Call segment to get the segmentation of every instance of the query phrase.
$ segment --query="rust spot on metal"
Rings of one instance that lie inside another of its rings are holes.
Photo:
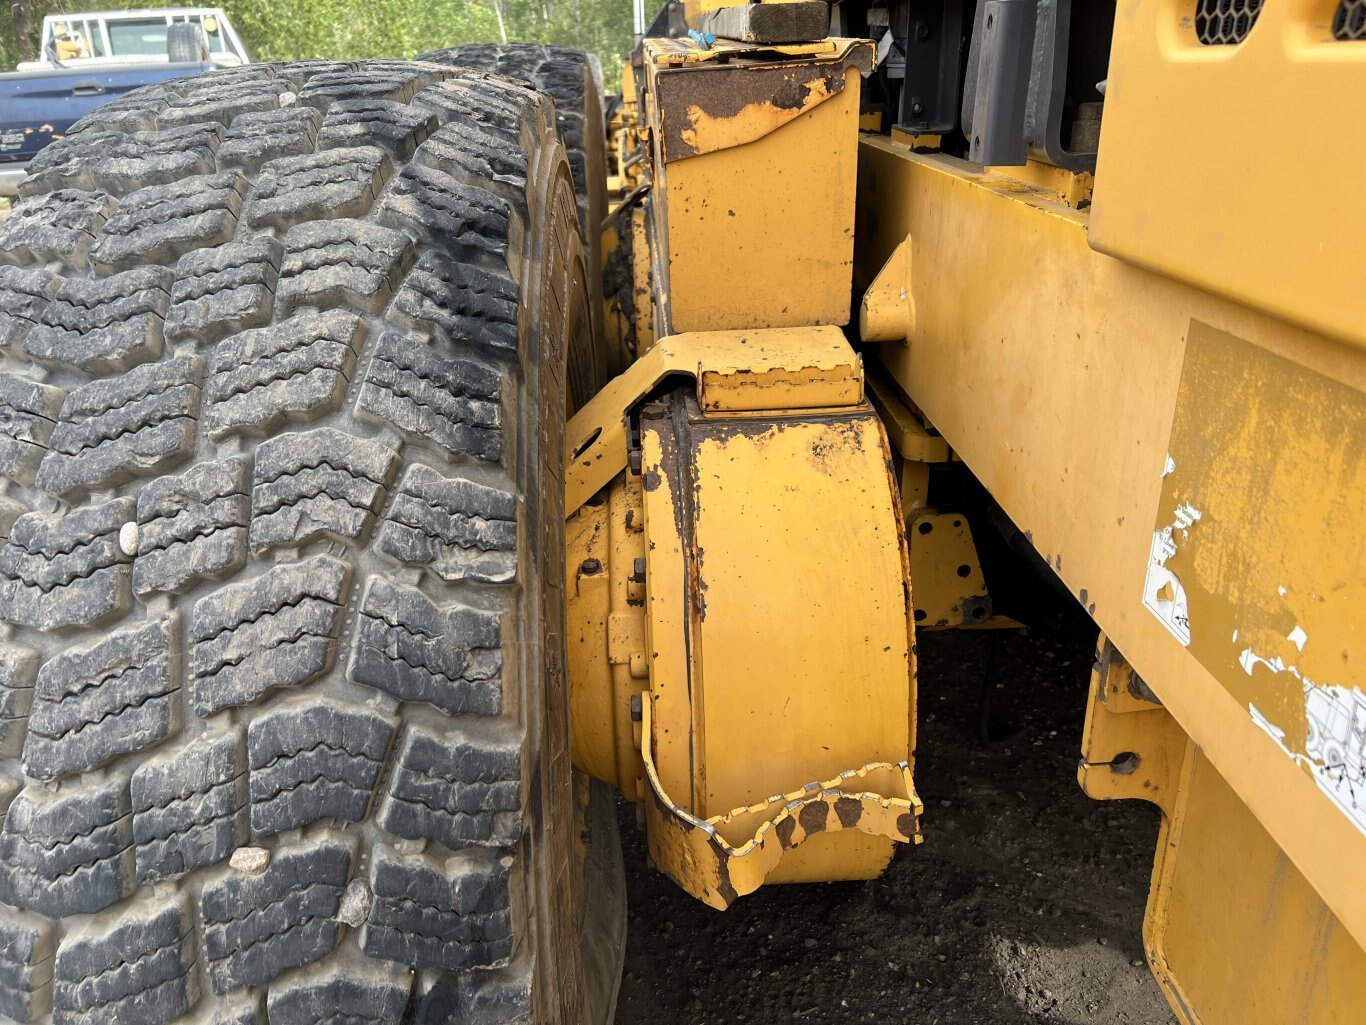
[[[658,489],[662,481],[661,475],[656,469],[650,468],[645,472],[643,482],[644,490],[648,492],[653,492]]]
[[[898,817],[897,822],[897,830],[903,836],[909,838],[915,836],[916,824],[916,818],[913,814],[905,813]]]
[[[798,820],[805,832],[809,835],[826,830],[829,807],[822,801],[815,801],[802,807],[798,814]]]
[[[792,837],[796,827],[796,820],[789,816],[780,819],[776,824],[774,831],[777,838],[780,844],[783,848],[788,848],[792,846]]]
[[[713,844],[711,849],[717,860],[717,878],[716,893],[728,907],[736,901],[739,895],[730,878],[729,856],[727,852]]]
[[[694,65],[659,71],[657,86],[663,157],[665,162],[696,156],[759,138],[844,89],[848,73],[871,71],[872,47],[859,45],[836,57],[809,56],[778,61],[739,59],[723,64]]]
[[[840,797],[834,803],[835,812],[843,828],[854,828],[862,817],[863,811],[863,805],[859,800],[849,797]]]

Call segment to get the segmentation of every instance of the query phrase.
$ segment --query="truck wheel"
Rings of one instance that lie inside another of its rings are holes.
[[[171,23],[167,29],[167,56],[170,63],[185,63],[206,60],[208,55],[200,25],[195,22],[184,21]]]
[[[601,227],[609,209],[606,185],[606,140],[601,97],[589,54],[567,47],[531,44],[471,44],[427,53],[421,59],[493,72],[523,81],[554,99],[557,125],[565,145],[575,184],[579,219],[588,252],[594,336],[601,340],[602,301],[601,290],[602,265],[600,249]],[[584,369],[591,377],[578,383],[591,396],[627,365],[623,352],[597,351],[593,367]],[[570,367],[571,380],[576,374],[576,368]]]
[[[565,356],[588,337],[588,300],[571,175],[544,97],[507,79],[428,63],[251,65],[128,96],[45,149],[0,237],[0,1017],[21,1021],[251,1024],[608,1021],[619,969],[624,910],[612,811],[571,776],[562,628],[562,448]]]

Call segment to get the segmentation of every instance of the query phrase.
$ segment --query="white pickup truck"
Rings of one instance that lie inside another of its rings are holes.
[[[224,12],[218,8],[169,8],[165,9],[47,15],[42,24],[39,60],[20,63],[16,73],[0,74],[0,196],[12,195],[31,157],[89,111],[138,87],[169,79],[249,62],[248,52]]]
[[[46,15],[42,25],[39,60],[17,64],[17,72],[27,72],[100,65],[197,62],[205,59],[220,67],[245,63],[249,60],[246,49],[222,9],[195,7]],[[197,27],[199,31],[171,28],[179,23]]]

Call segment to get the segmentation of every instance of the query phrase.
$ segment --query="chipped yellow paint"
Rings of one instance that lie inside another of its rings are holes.
[[[780,58],[758,54],[737,63],[673,66],[647,61],[644,85],[652,149],[651,233],[657,262],[653,297],[665,333],[841,323],[849,321],[859,97],[863,73],[872,68],[873,49],[866,40],[830,40],[815,53]],[[664,42],[645,40],[646,54],[658,53]]]
[[[715,909],[725,910],[738,898],[754,891],[818,840],[844,840],[860,836],[877,838],[884,842],[921,843],[918,819],[923,810],[908,763],[871,763],[709,819],[698,818],[668,796],[648,744],[643,753],[651,793],[646,805],[649,849],[653,863],[687,892]],[[655,724],[648,706],[644,718],[645,736],[650,736]]]
[[[909,762],[914,746],[914,675],[905,541],[885,437],[878,419],[865,404],[840,413],[717,415],[684,398],[642,411],[640,422],[646,532],[651,544],[646,584],[652,656],[650,701],[658,725],[650,741],[665,794],[691,814],[706,819],[870,761]],[[768,876],[772,882],[876,877],[885,867],[893,850],[885,836],[850,833],[817,838],[789,856]]]
[[[1277,678],[1264,693],[1282,692],[1275,708],[1259,710],[1271,726],[1291,731],[1292,676],[1255,663],[1249,680],[1232,639],[1237,617],[1191,615],[1191,643],[1187,646],[1143,603],[1156,526],[1175,528],[1180,565],[1237,604],[1280,600],[1279,586],[1317,603],[1313,616],[1338,610],[1337,626],[1305,624],[1305,651],[1360,663],[1356,621],[1341,615],[1360,582],[1360,460],[1332,425],[1364,404],[1366,352],[1096,251],[1088,245],[1089,211],[1068,208],[1035,184],[1006,187],[999,176],[942,154],[920,154],[887,139],[864,136],[860,145],[860,279],[870,282],[895,248],[909,239],[914,265],[935,268],[905,281],[917,315],[906,344],[884,343],[872,349],[916,407],[962,459],[1131,663],[1358,943],[1366,943],[1366,889],[1350,866],[1366,862],[1366,835],[1289,744],[1255,721],[1248,702],[1263,675]],[[1228,421],[1207,446],[1211,475],[1244,497],[1213,516],[1215,493],[1198,486],[1195,464],[1173,437],[1185,364],[1202,345],[1195,322],[1240,340],[1243,350],[1193,379],[1187,413]],[[1260,625],[1290,646],[1252,654],[1289,663],[1297,607],[1285,606]],[[1191,484],[1181,495],[1203,518],[1178,513],[1163,488]],[[1318,575],[1299,581],[1278,577],[1282,561]],[[1308,387],[1305,373],[1336,385],[1332,392]],[[1324,673],[1321,683],[1347,685],[1352,677]],[[1354,517],[1326,512],[1356,500]],[[1363,330],[1366,334],[1366,293],[1357,292]],[[1169,452],[1177,469],[1163,480]],[[1280,390],[1278,402],[1256,398]],[[1273,371],[1263,358],[1285,361]]]
[[[681,130],[682,139],[693,151],[695,156],[752,142],[781,127],[830,97],[833,93],[824,79],[812,79],[799,105],[781,106],[769,100],[747,104],[734,115],[714,117],[695,104],[687,106],[688,127]]]
[[[690,333],[663,338],[577,412],[566,427],[566,515],[571,515],[627,466],[625,415],[669,376],[686,376],[697,382],[699,400],[711,410],[814,409],[850,406],[862,400],[863,366],[840,330],[832,327]]]

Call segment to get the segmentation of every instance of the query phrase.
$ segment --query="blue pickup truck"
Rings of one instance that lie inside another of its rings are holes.
[[[180,8],[172,9],[50,15],[44,18],[41,39],[41,60],[20,64],[16,73],[0,74],[0,196],[13,196],[28,163],[41,148],[64,134],[82,115],[141,86],[249,61],[248,54],[224,13],[217,8]]]

